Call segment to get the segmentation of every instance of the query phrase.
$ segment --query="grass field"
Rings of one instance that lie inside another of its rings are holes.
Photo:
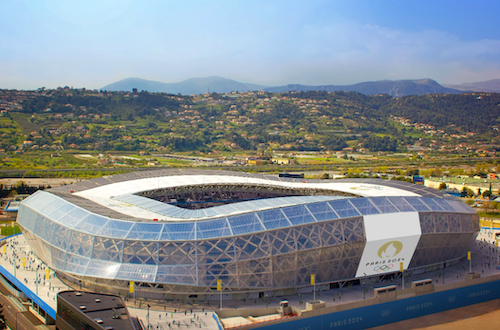
[[[498,212],[478,212],[479,217],[488,218],[500,219],[500,213]]]
[[[12,113],[12,117],[17,123],[25,135],[26,134],[30,134],[30,132],[39,130],[39,126],[28,121],[27,116],[27,115],[15,113]]]
[[[10,236],[21,232],[19,228],[20,227],[16,225],[15,227],[10,226],[0,227],[0,234],[4,236]]]

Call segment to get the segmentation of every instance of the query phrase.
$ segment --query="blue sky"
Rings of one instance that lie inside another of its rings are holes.
[[[190,78],[216,75],[244,82],[270,86],[292,83],[316,85],[323,84],[348,84],[371,80],[432,78],[441,83],[460,83],[500,78],[500,25],[497,17],[500,10],[500,1],[433,0],[405,1],[382,0],[278,1],[269,0],[223,1],[168,1],[94,0],[78,1],[56,0],[1,0],[0,8],[0,88],[34,89],[43,86],[49,88],[67,85],[76,87],[97,88],[124,78],[134,77],[165,82],[177,82]]]

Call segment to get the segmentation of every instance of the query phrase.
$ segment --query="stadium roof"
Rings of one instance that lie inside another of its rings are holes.
[[[52,189],[48,191],[59,196],[72,203],[95,213],[113,218],[135,220],[151,220],[155,219],[172,221],[201,219],[231,215],[287,206],[345,198],[349,196],[370,197],[385,196],[444,197],[442,192],[424,186],[393,180],[371,179],[311,180],[284,178],[267,175],[261,175],[238,172],[189,169],[185,170],[169,169],[153,171],[129,173],[94,179]],[[142,192],[166,188],[196,185],[216,185],[219,184],[246,184],[303,189],[313,189],[332,190],[342,196],[297,196],[261,199],[217,206],[199,210],[190,210],[137,195]]]

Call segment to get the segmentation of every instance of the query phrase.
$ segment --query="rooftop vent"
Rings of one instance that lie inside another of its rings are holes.
[[[81,305],[78,307],[82,310],[85,310],[86,308],[86,306],[85,305]]]
[[[96,298],[95,301],[96,303],[100,303],[102,301],[98,298]]]
[[[99,324],[102,324],[104,321],[100,318],[95,318],[94,321]]]
[[[75,294],[76,296],[80,296],[83,294],[80,292],[76,292]]]

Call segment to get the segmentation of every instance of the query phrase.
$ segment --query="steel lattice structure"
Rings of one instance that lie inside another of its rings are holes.
[[[96,179],[36,193],[23,201],[19,208],[18,222],[34,253],[62,277],[71,281],[110,292],[126,292],[130,280],[136,283],[136,293],[145,297],[162,298],[175,294],[212,294],[220,278],[226,292],[240,293],[261,292],[288,292],[309,284],[310,275],[315,274],[317,283],[325,284],[353,279],[367,273],[386,274],[399,269],[396,263],[403,262],[405,269],[413,269],[440,262],[456,261],[465,255],[479,231],[477,213],[465,204],[426,187],[395,181],[370,179],[340,180],[296,180],[220,171],[167,170],[161,171],[131,173]],[[280,192],[294,190],[290,197],[268,198],[199,209],[184,209],[145,197],[175,191],[191,191],[197,186],[208,191],[217,185],[237,185],[243,190],[276,190]]]

